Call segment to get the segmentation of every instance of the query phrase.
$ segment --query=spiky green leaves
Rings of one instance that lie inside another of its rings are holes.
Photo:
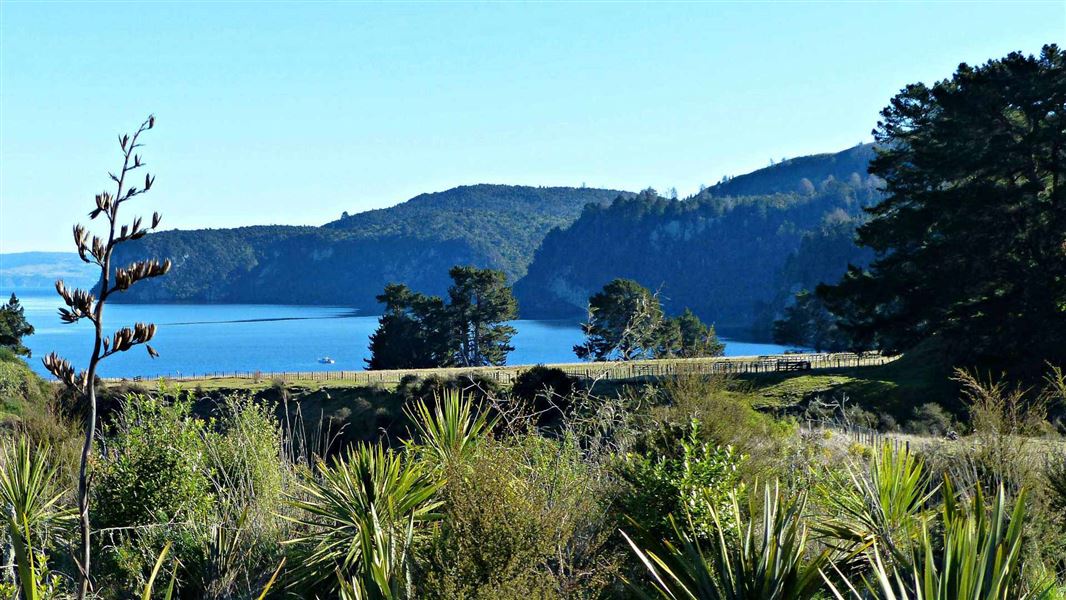
[[[299,514],[290,521],[306,532],[288,542],[301,550],[302,559],[294,574],[297,584],[325,587],[336,594],[338,572],[345,579],[353,577],[373,586],[376,571],[384,569],[398,577],[407,577],[401,564],[405,545],[402,541],[414,525],[437,518],[433,511],[440,505],[433,499],[440,485],[426,468],[381,445],[361,445],[351,449],[332,464],[318,462],[316,473],[297,485],[298,491],[289,503]],[[392,561],[389,567],[381,565],[382,561]]]
[[[787,496],[777,486],[763,488],[761,510],[755,493],[749,495],[747,511],[742,511],[738,494],[732,494],[728,517],[716,510],[712,513],[718,526],[715,540],[708,549],[686,529],[675,526],[676,542],[667,539],[657,551],[642,549],[623,533],[633,550],[652,576],[655,594],[641,593],[647,598],[658,597],[676,600],[804,600],[818,597],[822,584],[820,570],[828,564],[828,550],[809,557],[807,551],[808,531],[803,521],[806,508],[806,495]]]

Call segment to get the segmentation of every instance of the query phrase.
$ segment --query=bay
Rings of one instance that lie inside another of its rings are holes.
[[[152,360],[142,346],[106,359],[101,366],[102,377],[151,377],[228,372],[332,371],[364,369],[370,334],[377,328],[377,315],[362,315],[344,307],[278,305],[108,304],[105,315],[108,331],[140,321],[157,323],[158,331],[152,345],[162,356]],[[45,374],[40,358],[53,350],[81,369],[91,349],[91,325],[87,321],[73,325],[60,323],[56,312],[61,303],[58,296],[37,291],[18,294],[27,316],[37,332],[23,341],[34,353],[28,364],[38,373]],[[515,349],[508,357],[508,364],[565,363],[577,362],[571,347],[583,340],[579,324],[573,321],[519,320],[511,323],[518,331],[512,342]],[[784,353],[787,347],[753,341],[724,338],[727,357]],[[318,359],[328,356],[337,361],[333,364],[321,364]]]

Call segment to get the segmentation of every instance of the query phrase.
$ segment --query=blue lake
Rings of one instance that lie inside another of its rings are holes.
[[[104,316],[108,331],[140,321],[157,323],[158,331],[152,346],[162,355],[153,361],[142,346],[103,361],[100,376],[111,377],[186,375],[218,372],[363,370],[369,337],[377,326],[377,316],[360,315],[345,307],[278,305],[146,305],[109,304]],[[91,350],[91,324],[84,322],[69,326],[60,322],[56,312],[62,301],[55,294],[20,293],[27,317],[37,332],[23,341],[34,353],[29,365],[44,375],[40,359],[52,350],[67,358],[80,370]],[[578,323],[571,321],[518,320],[512,323],[517,330],[508,364],[577,362],[571,348],[583,339]],[[775,354],[785,351],[784,346],[723,338],[728,356]],[[319,364],[319,357],[333,357],[335,364]],[[11,291],[2,292],[5,300]]]

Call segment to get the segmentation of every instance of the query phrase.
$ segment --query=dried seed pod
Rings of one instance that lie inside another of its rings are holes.
[[[60,357],[54,352],[46,356],[42,361],[46,369],[54,376],[69,387],[79,390],[83,388],[86,377],[86,373],[75,374],[75,370],[69,361]]]

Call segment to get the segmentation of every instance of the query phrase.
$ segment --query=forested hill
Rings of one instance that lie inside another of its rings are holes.
[[[747,174],[729,178],[707,190],[708,194],[718,196],[744,196],[780,193],[812,193],[821,182],[830,177],[858,187],[867,176],[867,167],[874,154],[874,144],[861,144],[840,152],[805,156],[784,160],[774,165]]]
[[[854,228],[863,218],[863,208],[879,200],[878,181],[866,175],[866,163],[854,158],[871,155],[872,150],[864,145],[838,154],[797,159],[729,181],[685,200],[667,200],[647,190],[638,197],[620,198],[608,206],[589,206],[572,226],[551,231],[538,251],[526,277],[515,286],[523,317],[559,317],[583,314],[589,295],[615,277],[631,278],[652,289],[659,290],[667,310],[675,313],[686,307],[722,327],[744,328],[766,327],[796,291],[839,278],[849,262],[864,263],[869,257],[852,243]],[[723,193],[732,189],[745,189],[750,195],[736,196]]]
[[[441,192],[422,194],[394,207],[358,213],[327,224],[327,228],[343,230],[362,238],[406,237],[422,240],[464,240],[475,251],[484,255],[490,262],[478,266],[490,266],[504,271],[513,281],[524,275],[533,253],[549,230],[557,226],[569,224],[577,218],[586,204],[607,204],[620,195],[632,196],[626,191],[581,188],[513,186],[481,184],[454,188]]]
[[[550,229],[571,223],[588,203],[606,203],[628,192],[581,188],[543,188],[496,185],[473,185],[433,194],[424,194],[396,206],[347,216],[321,227],[264,226],[229,229],[160,232],[117,248],[117,265],[145,257],[170,258],[175,265],[168,276],[148,281],[115,298],[130,302],[245,302],[343,305],[370,311],[378,309],[375,298],[388,282],[404,282],[421,291],[438,294],[448,289],[448,269],[458,263],[504,270],[513,282],[524,274],[536,248]]]

